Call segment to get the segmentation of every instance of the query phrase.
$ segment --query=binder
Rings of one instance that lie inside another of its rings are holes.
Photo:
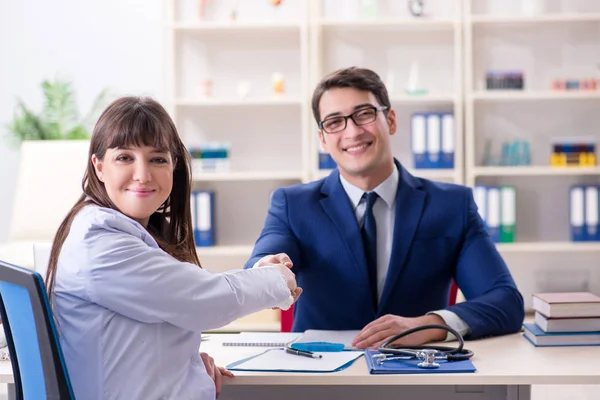
[[[320,170],[324,170],[333,169],[337,167],[337,165],[329,153],[325,152],[323,148],[320,145],[319,152],[319,168]]]
[[[387,361],[381,364],[377,363],[373,356],[380,353],[376,350],[366,350],[365,357],[370,374],[424,374],[447,373],[471,373],[477,371],[471,360],[454,361],[450,362],[443,360],[435,360],[441,367],[432,369],[428,369],[417,367],[421,360],[416,359],[408,360],[393,360]]]
[[[440,168],[442,156],[441,141],[441,126],[440,115],[436,114],[428,114],[427,117],[426,141],[427,167],[430,168]]]
[[[516,189],[512,186],[503,186],[500,188],[501,202],[501,211],[500,215],[501,219],[500,238],[500,242],[505,243],[510,243],[514,242],[516,215]]]
[[[192,191],[190,197],[191,220],[194,238],[194,241],[196,245],[197,246],[199,235],[198,227],[197,208],[197,193],[196,191]]]
[[[585,203],[584,190],[583,186],[572,186],[570,190],[570,219],[571,237],[572,241],[585,241],[585,211],[584,207]]]
[[[474,200],[477,206],[479,214],[485,225],[487,230],[487,187],[482,185],[476,185],[473,190]]]
[[[454,115],[450,113],[446,113],[441,115],[442,122],[441,125],[441,159],[440,168],[445,168],[450,169],[454,168],[454,160],[455,136],[454,129],[455,131]]]
[[[599,231],[599,212],[598,208],[599,202],[599,194],[598,192],[599,188],[595,186],[587,186],[585,190],[585,239],[588,241],[596,241],[600,239]]]
[[[487,220],[488,232],[493,242],[499,243],[500,239],[500,187],[489,187],[487,195],[488,206],[487,211]]]
[[[414,168],[419,169],[428,168],[428,161],[426,151],[426,119],[425,114],[418,113],[411,116],[411,144],[414,163]]]
[[[195,232],[195,238],[196,246],[200,247],[213,246],[215,243],[214,215],[214,191],[198,191],[196,194],[196,207],[197,229]]]

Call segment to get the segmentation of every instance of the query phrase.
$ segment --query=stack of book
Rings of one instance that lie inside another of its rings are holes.
[[[535,323],[524,323],[524,337],[536,346],[569,346],[600,345],[600,297],[588,292],[566,292],[564,293],[543,293],[533,294],[533,299],[532,307],[535,312]]]

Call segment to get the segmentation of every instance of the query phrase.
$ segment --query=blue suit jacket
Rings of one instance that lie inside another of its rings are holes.
[[[358,224],[350,201],[341,184],[337,168],[327,177],[318,181],[278,189],[274,192],[264,227],[245,268],[250,268],[261,256],[285,252],[292,258],[298,283],[304,290],[294,309],[294,332],[309,329],[344,330],[362,329],[368,323],[385,314],[416,317],[438,309],[448,309],[463,319],[471,328],[470,338],[511,333],[520,330],[524,316],[523,300],[504,262],[486,231],[469,188],[452,184],[440,183],[414,177],[396,162],[401,175],[396,200],[396,217],[389,269],[381,299],[376,310],[372,304],[367,268]],[[447,307],[452,278],[456,281],[468,301]]]

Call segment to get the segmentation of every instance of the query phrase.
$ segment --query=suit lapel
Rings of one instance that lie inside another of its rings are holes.
[[[378,315],[383,309],[389,299],[393,288],[402,270],[415,233],[422,215],[425,198],[425,193],[419,189],[420,183],[400,165],[396,162],[398,168],[401,176],[395,203],[396,211],[392,244],[392,249],[388,273],[378,310]]]
[[[368,282],[368,278],[365,258],[360,230],[352,206],[344,189],[339,179],[339,171],[336,169],[326,178],[321,190],[321,192],[324,196],[320,201],[322,207],[337,228],[355,262],[357,270],[366,285]]]

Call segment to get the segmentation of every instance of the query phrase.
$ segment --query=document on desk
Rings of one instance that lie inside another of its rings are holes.
[[[314,330],[310,329],[305,331],[303,335],[293,342],[296,343],[319,342],[339,343],[344,344],[344,350],[356,350],[356,348],[352,346],[353,339],[359,334],[360,330],[343,330],[339,331],[329,330]]]
[[[365,353],[360,351],[324,352],[317,352],[313,354],[322,355],[322,358],[311,358],[287,353],[282,349],[270,349],[255,356],[238,361],[228,365],[226,368],[233,371],[292,372],[333,372],[341,370],[352,364],[352,362]]]
[[[477,371],[475,367],[470,359],[450,362],[443,360],[436,360],[439,366],[438,368],[422,368],[417,365],[422,361],[417,359],[407,360],[389,360],[379,364],[374,356],[381,354],[376,350],[367,350],[365,353],[365,358],[370,374],[427,374],[450,373],[472,373]]]

